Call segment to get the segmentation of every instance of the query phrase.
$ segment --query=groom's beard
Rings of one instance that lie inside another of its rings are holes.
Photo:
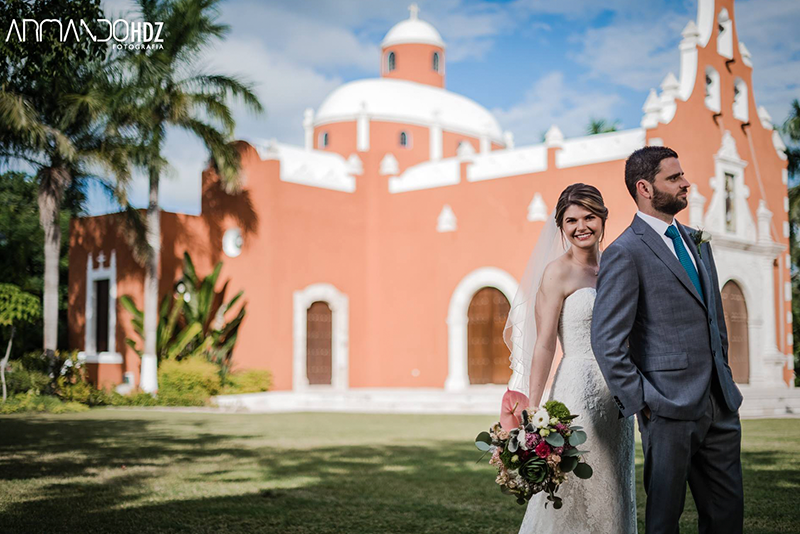
[[[682,210],[687,206],[688,202],[686,199],[671,195],[665,192],[660,190],[653,184],[653,188],[652,207],[658,211],[673,216]]]

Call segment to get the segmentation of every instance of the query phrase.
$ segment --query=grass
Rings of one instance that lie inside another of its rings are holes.
[[[154,532],[386,533],[516,533],[526,509],[500,493],[493,481],[494,472],[472,444],[474,436],[493,422],[492,417],[325,414],[242,415],[153,411],[95,410],[81,414],[5,416],[0,418],[0,532],[92,532],[139,533]],[[797,532],[800,519],[796,496],[800,486],[800,420],[744,421],[743,461],[746,498],[746,533],[753,534]],[[680,530],[696,533],[696,513],[689,497]],[[639,489],[640,533],[643,529],[644,493]],[[641,449],[637,446],[637,467],[641,479]]]

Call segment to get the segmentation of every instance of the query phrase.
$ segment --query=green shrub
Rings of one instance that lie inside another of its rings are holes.
[[[18,393],[25,393],[31,390],[37,392],[44,392],[48,390],[51,382],[50,376],[46,373],[37,369],[29,369],[24,366],[23,360],[15,360],[10,362],[11,370],[6,373],[7,390],[10,396]]]
[[[127,395],[123,395],[116,392],[112,392],[111,404],[114,406],[155,406],[159,404],[158,399],[147,393],[137,389],[135,392]]]
[[[43,412],[56,414],[65,413],[74,413],[86,411],[90,408],[76,402],[63,402],[57,397],[50,395],[41,395],[32,390],[28,392],[9,397],[5,403],[0,403],[0,414],[5,414],[31,412]]]
[[[235,394],[264,392],[269,390],[272,384],[272,377],[270,371],[259,369],[250,369],[242,371],[238,371],[230,373],[226,376],[225,384],[220,393],[223,394]]]
[[[219,367],[201,357],[187,358],[180,361],[170,360],[165,360],[160,363],[158,374],[159,389],[158,394],[158,404],[169,406],[204,406],[210,397],[219,393],[220,385]]]

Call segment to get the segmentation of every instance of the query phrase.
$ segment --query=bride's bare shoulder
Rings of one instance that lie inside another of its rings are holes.
[[[552,294],[564,294],[565,282],[568,280],[570,271],[569,264],[565,261],[565,257],[562,256],[552,261],[546,266],[543,274],[541,286],[542,290]]]

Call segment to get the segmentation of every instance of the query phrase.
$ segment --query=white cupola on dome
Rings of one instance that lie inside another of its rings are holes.
[[[419,8],[416,4],[412,4],[409,8],[410,14],[409,18],[395,25],[386,35],[381,44],[382,48],[400,44],[430,44],[444,49],[445,45],[438,31],[430,24],[418,18],[419,12]]]
[[[386,35],[382,43],[381,75],[385,78],[399,79],[444,88],[445,59],[444,52],[445,45],[438,31],[429,23],[419,19],[419,8],[415,3],[409,7],[410,14],[409,18],[395,25]]]

